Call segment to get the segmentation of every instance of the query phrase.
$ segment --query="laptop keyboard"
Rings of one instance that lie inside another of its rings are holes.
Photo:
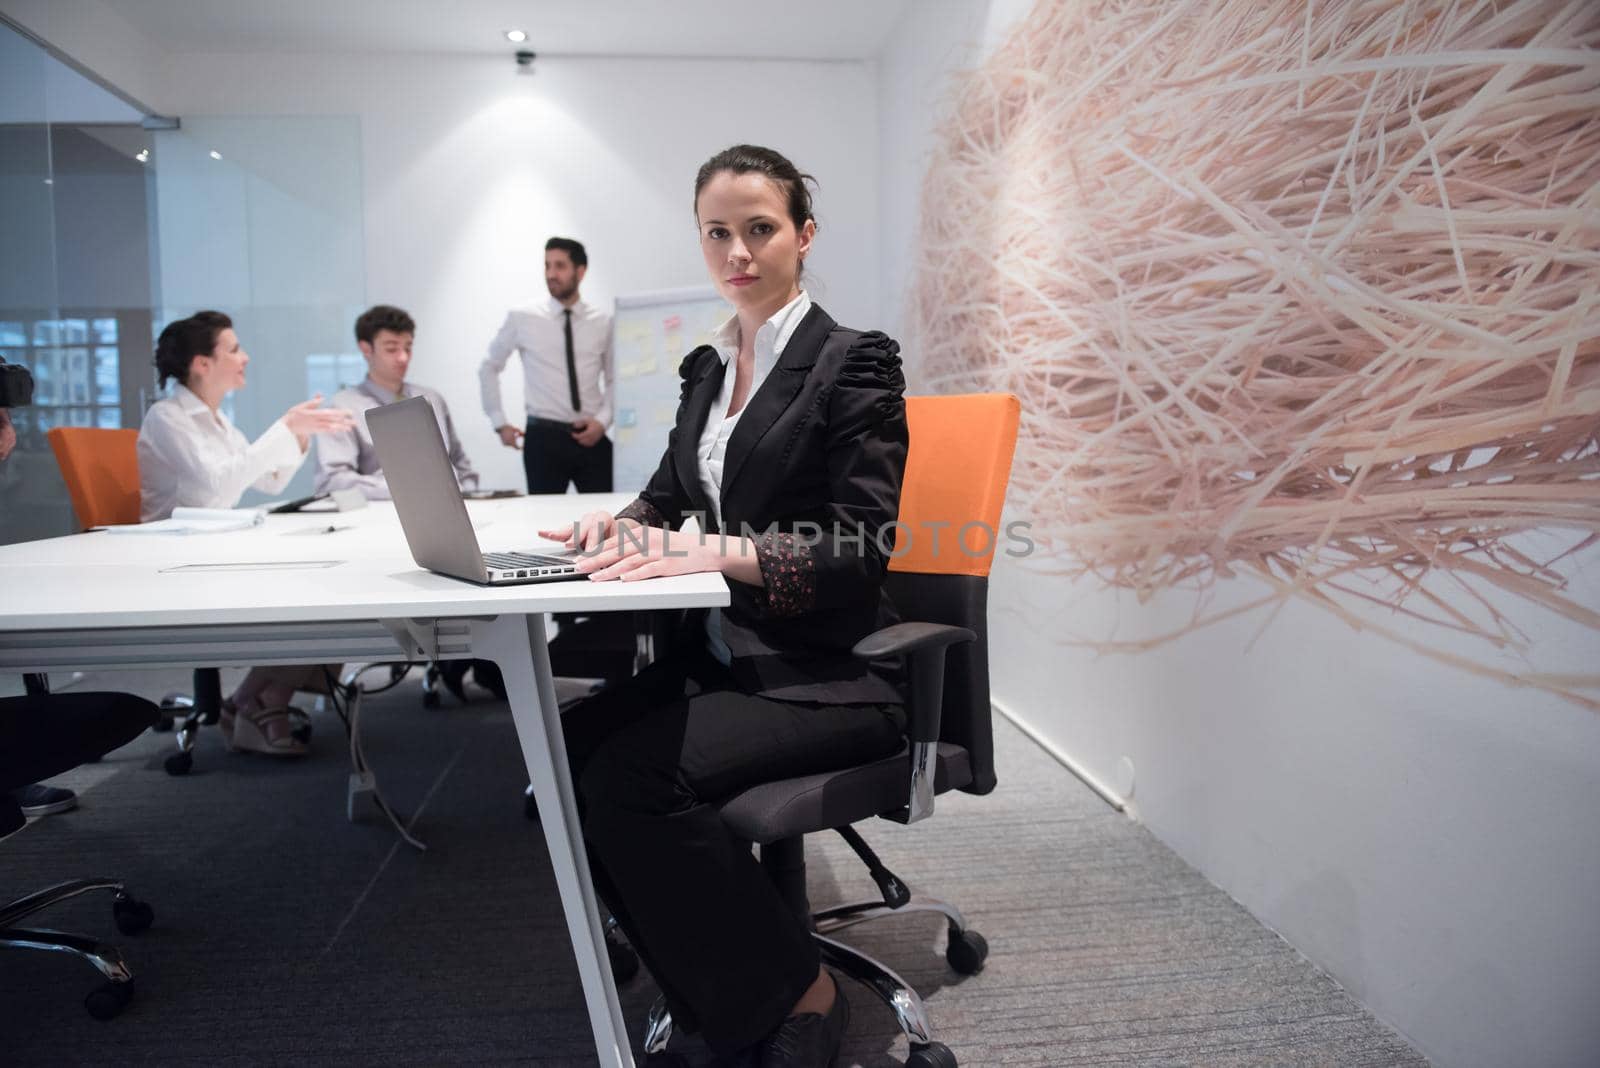
[[[563,567],[572,565],[573,561],[570,557],[557,557],[515,552],[492,552],[484,554],[484,561],[490,567],[497,569],[509,569]]]

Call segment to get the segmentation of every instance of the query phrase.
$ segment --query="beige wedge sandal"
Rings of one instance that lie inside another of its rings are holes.
[[[228,748],[233,751],[246,751],[275,756],[305,756],[309,751],[308,747],[293,736],[293,724],[289,705],[248,711],[234,706],[230,717],[226,706],[223,713],[231,722],[231,730],[225,724],[223,730]]]

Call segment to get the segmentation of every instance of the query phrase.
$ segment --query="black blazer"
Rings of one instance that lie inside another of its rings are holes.
[[[750,399],[728,442],[720,505],[726,533],[753,537],[765,588],[730,580],[731,604],[723,613],[723,635],[732,655],[731,672],[745,691],[781,699],[838,703],[900,703],[890,668],[870,668],[849,652],[858,639],[896,619],[882,588],[893,543],[908,437],[898,344],[881,333],[842,328],[815,304],[797,327],[772,371]],[[697,443],[728,368],[713,348],[704,345],[684,357],[679,407],[662,462],[639,496],[617,516],[676,530],[690,514],[700,514],[703,528],[715,532],[715,522],[697,470]],[[693,613],[681,638],[704,645],[703,613]]]

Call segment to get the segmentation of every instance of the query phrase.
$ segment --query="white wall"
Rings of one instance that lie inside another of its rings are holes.
[[[1600,783],[1600,713],[1534,691],[1511,687],[1426,660],[1372,633],[1356,633],[1318,608],[1290,604],[1265,627],[1260,612],[1137,655],[1095,654],[1072,638],[1144,638],[1182,625],[1194,610],[1193,596],[1170,594],[1145,607],[1086,583],[1039,575],[1001,557],[992,580],[991,650],[995,698],[1104,782],[1124,782],[1123,757],[1133,762],[1132,809],[1154,833],[1318,964],[1442,1066],[1593,1065],[1600,1054]],[[942,1],[914,6],[881,59],[880,116],[888,148],[881,180],[886,298],[903,301],[923,167],[950,70],[976,63],[1027,4]],[[1509,615],[1531,638],[1537,666],[1556,672],[1593,673],[1595,632],[1513,605]],[[1589,551],[1571,593],[1582,605],[1600,611],[1600,552]],[[1459,655],[1520,671],[1528,666],[1509,656],[1488,659],[1484,646],[1459,639],[1446,646]],[[1210,608],[1220,609],[1260,592],[1246,580],[1220,583]],[[1414,630],[1400,618],[1379,612],[1371,618],[1396,630]],[[905,324],[902,301],[888,321]]]
[[[508,57],[186,56],[160,92],[164,106],[186,119],[202,115],[354,115],[361,126],[367,299],[405,306],[419,322],[413,378],[444,391],[470,454],[489,485],[520,486],[523,479],[518,455],[500,446],[481,411],[475,369],[508,308],[544,298],[541,254],[545,237],[559,233],[584,240],[592,260],[584,297],[607,304],[617,295],[705,282],[691,207],[694,172],[710,154],[739,140],[771,144],[818,178],[821,234],[809,267],[812,294],[843,324],[876,325],[878,299],[876,106],[873,70],[863,63],[540,58],[535,75],[517,75]],[[508,370],[503,384],[508,397],[520,396],[520,371]]]

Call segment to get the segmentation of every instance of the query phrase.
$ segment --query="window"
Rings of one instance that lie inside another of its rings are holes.
[[[0,322],[0,358],[27,367],[35,379],[33,406],[11,410],[19,434],[31,448],[42,448],[44,431],[57,426],[86,426],[118,429],[122,423],[119,333],[118,318],[103,313],[78,317],[9,319]]]
[[[366,375],[365,359],[359,354],[342,353],[338,354],[310,354],[305,359],[307,390],[307,396],[319,394],[329,399],[341,389],[354,386],[360,383]]]

